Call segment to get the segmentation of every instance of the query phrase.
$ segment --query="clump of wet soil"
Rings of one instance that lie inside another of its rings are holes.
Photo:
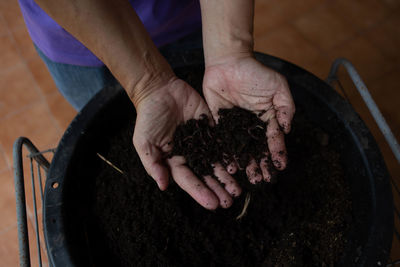
[[[220,163],[226,167],[230,162],[235,162],[241,172],[254,158],[259,165],[261,159],[265,157],[268,152],[268,148],[266,136],[266,130],[267,124],[260,119],[256,114],[238,107],[234,107],[230,109],[220,109],[218,113],[219,117],[217,125],[211,126],[210,118],[203,114],[199,120],[192,119],[178,126],[175,132],[173,142],[173,148],[169,156],[180,155],[184,156],[187,164],[198,177],[209,175],[213,176],[213,170],[212,165],[216,163]]]
[[[277,174],[276,183],[263,183],[256,186],[260,189],[252,192],[252,199],[245,216],[240,220],[236,220],[237,215],[242,211],[245,194],[236,199],[232,207],[211,212],[204,209],[175,184],[171,183],[167,191],[161,192],[151,178],[146,173],[132,145],[132,123],[135,119],[133,112],[120,129],[115,129],[115,134],[107,139],[109,150],[102,155],[124,171],[124,176],[99,159],[101,170],[95,181],[93,197],[89,204],[88,238],[95,256],[93,260],[99,266],[254,266],[332,266],[339,261],[346,245],[346,236],[352,222],[350,195],[336,145],[323,130],[311,123],[298,106],[298,111],[294,119],[292,131],[286,138],[286,146],[291,160],[286,170]],[[245,173],[239,172],[234,178],[246,180]],[[199,121],[200,128],[207,125],[205,121]],[[205,141],[211,141],[204,136]]]

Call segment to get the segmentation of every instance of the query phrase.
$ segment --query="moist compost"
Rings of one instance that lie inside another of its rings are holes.
[[[101,170],[95,181],[93,197],[89,204],[88,239],[92,249],[96,265],[121,266],[316,266],[335,265],[340,259],[346,246],[346,237],[352,223],[350,193],[342,168],[340,155],[336,150],[337,144],[321,129],[312,124],[298,106],[298,110],[293,121],[292,132],[286,136],[286,145],[290,162],[286,170],[277,173],[276,183],[262,183],[256,186],[259,190],[254,191],[246,215],[240,220],[235,220],[242,209],[246,193],[235,199],[233,206],[228,209],[219,209],[214,212],[206,210],[199,205],[174,183],[170,184],[168,190],[164,192],[159,191],[154,181],[146,173],[132,145],[133,123],[135,119],[133,112],[121,129],[115,129],[115,134],[106,140],[108,149],[102,155],[125,173],[122,174],[100,159]],[[239,172],[235,178],[245,180],[244,173]]]
[[[226,167],[229,163],[234,162],[238,166],[239,171],[243,171],[253,158],[259,165],[262,158],[263,160],[269,152],[267,142],[265,135],[266,131],[266,123],[259,119],[257,115],[249,111],[236,107],[229,109],[220,109],[218,113],[219,117],[217,125],[211,126],[210,118],[203,114],[199,120],[192,119],[178,126],[175,132],[173,140],[173,148],[169,156],[180,155],[185,157],[186,163],[195,174],[199,177],[203,177],[208,175],[213,176],[214,172],[212,166],[216,163],[220,163]],[[262,111],[259,116],[263,113]]]

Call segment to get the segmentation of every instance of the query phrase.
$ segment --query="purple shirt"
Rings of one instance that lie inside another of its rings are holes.
[[[86,66],[100,66],[104,65],[95,55],[51,18],[32,0],[18,0],[27,26],[28,31],[33,41],[36,45],[47,57],[56,62],[75,65]],[[173,42],[201,27],[200,5],[198,0],[129,0],[153,40],[158,47]]]

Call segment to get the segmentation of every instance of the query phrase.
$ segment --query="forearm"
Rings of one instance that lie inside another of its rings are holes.
[[[253,28],[254,6],[254,0],[200,0],[201,7],[203,30],[203,41],[206,66],[221,63],[228,58],[235,57],[239,57],[252,55],[253,49]]]
[[[173,77],[173,73],[167,62],[159,52],[147,32],[142,23],[127,0],[117,0],[113,1],[105,0],[61,0],[57,1],[49,0],[36,0],[37,3],[55,20],[64,28],[93,52],[96,56],[100,58],[124,87],[136,106],[139,101],[150,91],[153,85],[167,81]]]

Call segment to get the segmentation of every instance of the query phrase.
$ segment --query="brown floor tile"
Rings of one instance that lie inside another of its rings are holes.
[[[28,69],[24,64],[20,64],[13,68],[9,71],[5,72],[0,72],[0,120],[6,116],[27,106],[37,102],[41,100],[41,94]]]
[[[4,151],[0,145],[0,173],[2,172],[10,169],[10,167],[6,159],[6,156]]]
[[[369,89],[373,95],[375,101],[379,107],[383,115],[391,127],[393,132],[400,141],[400,113],[399,109],[400,93],[400,88],[398,79],[400,74],[400,64],[398,67],[392,72],[371,83]]]
[[[283,25],[267,35],[263,37],[259,38],[255,38],[255,50],[259,51],[282,58],[298,65],[302,66],[314,61],[321,57],[321,53],[313,46],[307,41],[303,37],[293,26],[289,25]]]
[[[326,56],[322,55],[313,61],[305,61],[301,67],[312,73],[322,80],[326,79],[329,73],[331,65],[334,61],[329,60]]]
[[[26,136],[37,146],[40,151],[49,148],[56,147],[62,134],[58,128],[54,119],[50,113],[47,104],[44,102],[39,102],[20,112],[6,118],[0,121],[0,125],[7,125],[0,133],[0,143],[4,149],[10,162],[12,161],[12,147],[15,140],[20,136]]]
[[[0,13],[0,36],[4,35],[9,34],[9,31],[8,31],[6,23],[2,15]]]
[[[19,6],[18,1],[8,0],[4,0],[0,1],[0,14],[2,14],[7,24],[9,29],[14,30],[25,27],[25,23]]]
[[[339,44],[349,39],[355,33],[351,26],[345,21],[337,16],[332,10],[331,5],[324,5],[316,8],[302,16],[293,22],[294,25],[304,37],[312,43],[320,47],[321,49],[326,51]]]
[[[384,55],[380,51],[379,49],[372,45],[372,44],[367,38],[360,36],[356,36],[356,37],[333,49],[328,52],[328,58],[332,61],[338,57],[342,57],[346,58],[351,61],[361,76],[367,84],[372,81],[382,76],[386,73],[390,72],[394,67],[394,62],[388,62]]]
[[[58,91],[58,90],[45,64],[40,58],[38,55],[37,55],[27,62],[28,67],[30,70],[34,78],[42,92],[46,95],[52,94]]]
[[[1,266],[19,266],[19,257],[18,236],[18,232],[16,224],[15,226],[11,227],[5,231],[0,232],[0,252]],[[38,258],[36,244],[36,240],[34,234],[34,229],[32,225],[28,223],[29,244],[30,252],[30,259],[31,265],[29,266],[35,267],[39,266],[38,262]],[[48,266],[47,258],[42,258],[43,262],[43,266]]]
[[[52,114],[59,124],[60,128],[60,129],[64,131],[68,126],[77,113],[73,107],[69,104],[59,92],[55,92],[55,93],[46,97],[50,110]]]
[[[307,12],[316,6],[322,4],[320,3],[326,1],[312,0],[297,1],[285,0],[256,0],[255,5],[254,33],[256,37],[261,37],[278,27],[287,22],[291,21],[300,15]]]
[[[6,171],[0,172],[0,182],[1,186],[0,187],[0,209],[1,213],[0,220],[0,232],[12,226],[16,223],[16,208],[14,184],[13,173],[10,169]]]
[[[19,50],[21,54],[26,60],[30,60],[32,58],[37,56],[37,53],[33,45],[33,43],[26,28],[25,27],[23,28],[19,28],[13,31],[12,30],[12,34]]]
[[[398,11],[398,10],[400,7],[400,1],[398,0],[383,0],[383,3],[394,12]]]
[[[400,61],[400,54],[399,50],[400,44],[400,16],[397,14],[391,16],[383,22],[373,27],[365,33],[365,37],[374,45],[380,49],[381,53],[389,59]]]
[[[11,36],[12,35],[6,35],[0,36],[0,63],[1,61],[0,69],[0,73],[5,71],[15,66],[23,63],[23,58],[21,57]],[[3,84],[0,86],[4,86]]]
[[[389,13],[389,10],[386,5],[382,1],[378,0],[336,0],[331,2],[332,4],[332,8],[335,12],[337,16],[342,18],[350,23],[356,30],[361,31],[367,29],[386,17]]]
[[[12,227],[6,231],[0,233],[0,257],[2,266],[19,266],[18,249],[18,237],[17,228],[16,224]]]

